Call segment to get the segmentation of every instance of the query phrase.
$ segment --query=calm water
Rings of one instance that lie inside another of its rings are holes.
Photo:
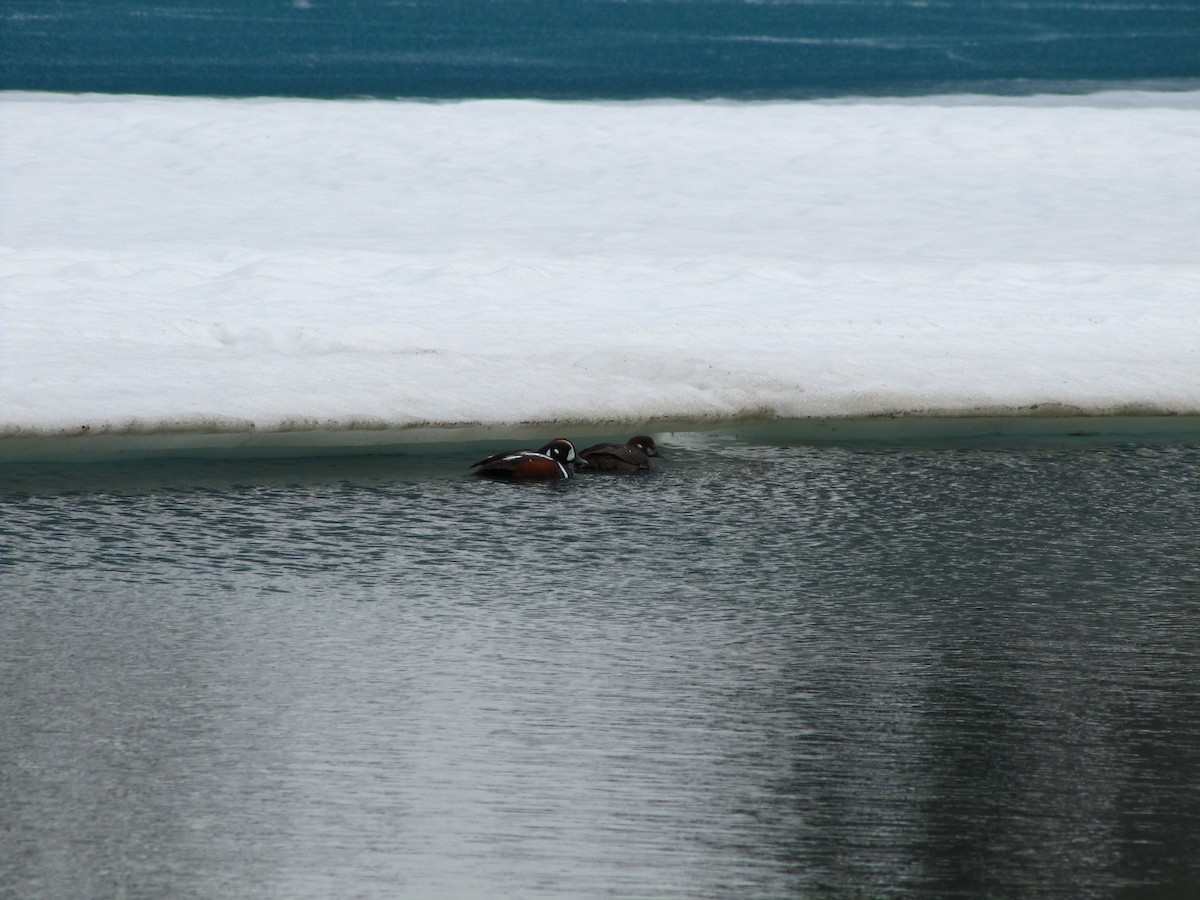
[[[1159,445],[896,448],[777,447],[677,435],[656,472],[527,488],[463,478],[476,447],[446,461],[408,458],[5,470],[0,502],[0,896],[552,898],[715,898],[1179,895],[1200,877],[1200,446]]]
[[[930,93],[1068,91],[1123,84],[1159,87],[1200,84],[1200,0],[815,0],[760,2],[741,0],[266,0],[6,0],[0,16],[0,89],[218,95],[598,98],[685,97],[761,98]]]

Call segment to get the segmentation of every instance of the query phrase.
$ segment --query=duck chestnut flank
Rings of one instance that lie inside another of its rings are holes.
[[[572,442],[565,439],[555,439],[537,450],[517,450],[498,453],[472,464],[477,476],[491,479],[517,481],[553,481],[568,478],[573,468],[581,465]]]

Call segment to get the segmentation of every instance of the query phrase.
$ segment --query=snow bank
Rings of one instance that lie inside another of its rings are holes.
[[[586,430],[610,425],[908,415],[1200,413],[1200,93],[1026,99],[934,98],[919,102],[766,103],[344,102],[81,96],[0,93],[3,214],[0,218],[0,433],[5,444],[51,435],[170,434],[178,446],[285,433],[295,445],[371,442],[370,435],[437,434],[465,425],[504,429],[536,422]]]

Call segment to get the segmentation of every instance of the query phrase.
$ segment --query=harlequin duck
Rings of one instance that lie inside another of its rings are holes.
[[[533,481],[552,481],[567,478],[571,472],[570,464],[580,465],[573,443],[565,439],[554,439],[538,450],[520,450],[497,453],[471,465],[478,470],[473,474],[482,477],[506,480]]]
[[[588,447],[578,453],[581,463],[588,467],[582,471],[620,471],[647,470],[651,468],[650,457],[659,456],[655,441],[649,436],[639,435],[632,438],[625,444],[599,444]]]

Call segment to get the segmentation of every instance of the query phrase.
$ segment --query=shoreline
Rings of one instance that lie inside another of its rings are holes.
[[[179,424],[76,431],[0,431],[0,465],[49,463],[137,461],[160,459],[251,459],[374,456],[402,454],[439,455],[449,447],[466,448],[476,444],[542,441],[564,436],[576,441],[625,440],[629,434],[647,432],[669,443],[674,435],[686,442],[686,435],[701,434],[754,443],[837,445],[934,445],[1029,444],[1056,441],[1084,444],[1132,441],[1159,442],[1200,442],[1200,415],[1151,412],[1090,413],[1083,411],[1026,409],[1005,413],[897,413],[888,415],[802,418],[661,419],[654,421],[556,422],[507,424],[433,423],[404,426],[356,423],[341,427],[311,423],[303,427],[257,428],[251,423],[228,423],[223,427]]]

